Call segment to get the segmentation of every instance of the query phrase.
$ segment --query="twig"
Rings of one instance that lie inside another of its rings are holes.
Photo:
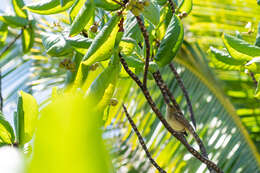
[[[166,173],[166,171],[161,168],[152,157],[145,143],[143,138],[137,128],[137,127],[134,122],[131,118],[124,104],[122,104],[124,111],[128,119],[128,120],[136,134],[141,145],[146,154],[150,161],[154,166],[160,173]]]
[[[174,63],[170,63],[169,66],[172,71],[174,74],[177,80],[177,82],[182,90],[185,98],[186,98],[187,103],[190,114],[191,120],[196,130],[196,122],[193,111],[192,106],[190,99],[188,95],[188,93],[181,78],[178,73],[173,64]]]
[[[111,0],[114,2],[118,4],[123,7],[126,6],[124,4],[116,0]]]
[[[4,48],[0,54],[0,57],[1,59],[4,54],[5,53],[9,50],[12,46],[22,34],[23,32],[23,30],[21,30],[21,33],[17,35],[14,39],[15,40],[13,40]]]
[[[250,71],[249,73],[253,81],[257,88],[258,83],[253,72]]]
[[[147,77],[149,65],[150,53],[150,49],[149,36],[147,31],[142,20],[139,16],[136,16],[137,21],[140,28],[145,41],[146,50],[146,54],[145,65],[144,72],[143,83],[144,87],[147,87]]]
[[[14,39],[15,40],[13,40],[4,48],[0,54],[0,58],[2,58],[2,57],[12,46],[16,41],[22,34],[23,30],[21,30],[21,33],[17,35]],[[2,89],[2,81],[1,68],[0,70],[0,110],[2,113],[3,109],[3,104]]]
[[[144,87],[142,83],[136,75],[129,69],[127,64],[125,60],[123,59],[121,54],[119,52],[119,55],[120,61],[123,66],[125,70],[129,75],[137,84],[142,91],[145,97],[153,111],[156,115],[157,117],[168,131],[180,141],[186,148],[189,152],[199,160],[204,163],[209,167],[215,170],[216,172],[221,173],[223,172],[218,166],[207,158],[202,155],[192,147],[191,147],[182,134],[175,131],[174,131],[165,119],[157,107],[150,94],[146,87]]]
[[[175,13],[175,7],[172,1],[173,0],[168,0],[170,6],[173,13],[174,15]]]
[[[157,84],[161,91],[164,96],[166,92],[168,97],[169,97],[178,113],[175,118],[186,127],[186,128],[192,135],[199,146],[201,152],[204,157],[208,159],[208,155],[205,147],[202,141],[197,134],[193,128],[189,123],[187,119],[186,120],[179,106],[174,97],[167,86],[163,80],[161,75],[159,71],[153,73],[153,75]],[[212,172],[212,167],[208,165],[207,164],[208,169]],[[171,105],[169,104],[167,105],[171,107]],[[167,99],[164,100],[167,102]]]

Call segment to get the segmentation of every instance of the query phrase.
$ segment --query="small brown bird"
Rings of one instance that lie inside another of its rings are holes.
[[[172,128],[174,130],[178,132],[180,132],[184,134],[186,136],[187,136],[187,132],[186,131],[185,126],[176,119],[176,114],[178,113],[176,109],[172,108],[171,107],[167,105],[166,108],[166,119],[169,124]]]

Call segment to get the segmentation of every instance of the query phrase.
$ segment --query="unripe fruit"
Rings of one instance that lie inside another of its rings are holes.
[[[90,29],[91,32],[96,33],[98,29],[98,26],[95,24],[91,26]]]
[[[110,101],[110,105],[112,106],[116,106],[118,104],[118,100],[115,98],[111,98]]]

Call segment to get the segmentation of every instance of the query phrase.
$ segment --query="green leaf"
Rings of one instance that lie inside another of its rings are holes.
[[[257,4],[260,5],[260,0],[257,0]]]
[[[255,92],[255,96],[256,98],[260,98],[260,80],[259,78],[257,85],[256,91]]]
[[[243,61],[248,61],[255,57],[260,56],[260,48],[255,46],[251,45],[243,40],[242,40],[238,38],[227,34],[223,34],[222,38],[226,48],[231,56],[235,59]]]
[[[17,27],[23,27],[29,24],[28,20],[24,18],[21,17],[8,14],[5,14],[1,13],[0,16],[0,21],[1,21],[12,27],[16,28]]]
[[[258,32],[256,37],[255,46],[256,46],[260,47],[260,21],[258,24]]]
[[[121,50],[120,52],[123,54],[127,55],[131,55],[134,49],[137,45],[136,41],[134,39],[128,38],[122,38],[121,42],[120,42],[119,46]]]
[[[65,37],[67,43],[70,45],[75,48],[79,48],[88,49],[93,41],[92,39],[84,37],[85,36],[78,35],[74,37]]]
[[[182,23],[180,19],[177,15],[174,15],[171,20],[164,37],[160,45],[156,54],[155,59],[158,65],[161,66],[161,67],[166,65],[169,64],[176,55],[183,41],[184,33],[183,27]]]
[[[24,6],[24,1],[22,0],[12,0],[13,7],[15,12],[19,17],[26,18],[28,17],[28,14],[26,10],[22,9]]]
[[[127,38],[131,38],[135,40],[136,40],[137,43],[142,41],[143,39],[143,38],[142,34],[135,17],[131,12],[128,12],[126,20],[124,26],[125,31],[124,32],[124,37]]]
[[[23,29],[22,38],[22,44],[23,52],[25,53],[29,52],[32,47],[33,47],[34,41],[34,27],[31,23],[28,28]]]
[[[76,35],[81,32],[88,23],[93,15],[94,15],[94,9],[95,11],[94,2],[93,0],[87,0],[83,6],[80,10],[72,24],[71,29],[69,35],[72,36]]]
[[[4,118],[2,113],[0,111],[0,146],[6,144],[13,144],[15,140],[15,137],[13,129],[9,122]]]
[[[105,60],[111,57],[112,55],[115,41],[118,30],[118,26],[117,25],[120,18],[118,15],[119,14],[115,14],[110,20],[102,29],[97,35],[94,39],[87,53],[84,57],[83,60],[85,65],[92,65],[93,63]]]
[[[93,101],[92,102],[91,104],[96,105],[101,101],[106,91],[108,89],[107,93],[106,94],[112,97],[111,93],[112,91],[113,90],[118,78],[120,70],[120,65],[119,60],[118,53],[116,50],[115,53],[107,68],[101,73],[98,76],[93,82],[87,91],[86,96],[86,98],[88,98]],[[99,105],[102,107],[103,107],[103,105]],[[103,103],[104,104],[107,102]]]
[[[180,13],[186,12],[188,14],[192,11],[193,1],[191,0],[182,0],[178,7],[178,12],[182,12]]]
[[[101,122],[102,116],[90,109],[91,100],[86,100],[77,94],[75,93],[64,93],[55,99],[41,111],[42,115],[38,123],[37,130],[35,135],[34,148],[32,157],[26,166],[26,173],[55,173],[59,172],[68,173],[74,172],[81,173],[85,172],[98,173],[110,173],[112,169],[112,164],[109,158],[109,155],[105,148],[105,144],[102,138]]]
[[[60,1],[61,0],[44,0],[40,1],[34,2],[25,6],[24,8],[29,10],[30,11],[34,13],[45,15],[54,14],[62,12],[66,10],[72,6],[75,1],[75,0],[68,1],[64,6],[61,6]]]
[[[63,7],[68,3],[70,3],[71,0],[60,0],[60,4],[62,8]]]
[[[254,58],[245,65],[246,68],[255,73],[260,73],[260,57],[255,57],[257,58]]]
[[[31,140],[34,133],[36,127],[36,123],[38,116],[38,105],[34,97],[31,95],[22,91],[20,91],[19,94],[18,103],[17,118],[16,122],[17,121],[19,136],[18,142],[21,146],[30,141]]]
[[[121,6],[113,1],[114,0],[94,0],[96,7],[102,8],[103,9],[107,11],[113,11],[118,10]]]
[[[73,5],[70,10],[69,12],[71,23],[73,22],[75,18],[78,14],[78,13],[83,6],[85,4],[86,0],[77,0]]]
[[[157,26],[159,24],[160,18],[160,10],[158,6],[154,3],[152,2],[154,1],[150,1],[149,6],[145,6],[144,9],[144,11],[142,12],[145,18],[147,18],[153,25]]]
[[[63,56],[72,52],[72,48],[65,39],[64,36],[58,33],[57,34],[49,33],[42,33],[42,42],[44,46],[47,51],[48,54],[52,56]]]
[[[216,68],[224,70],[235,70],[239,71],[242,70],[242,66],[244,65],[244,62],[233,58],[227,53],[223,51],[217,49],[213,47],[210,47],[210,52],[212,56],[211,62],[213,63]]]

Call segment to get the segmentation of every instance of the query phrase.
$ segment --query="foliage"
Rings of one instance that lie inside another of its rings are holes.
[[[247,76],[242,73],[246,70],[254,72],[256,79],[260,81],[260,66],[259,61],[260,53],[259,42],[260,28],[258,34],[231,35],[232,24],[221,20],[232,20],[228,16],[243,17],[244,21],[260,19],[254,10],[246,14],[241,12],[245,8],[227,1],[208,0],[204,2],[188,0],[173,1],[177,13],[172,16],[170,3],[162,0],[150,1],[139,1],[131,0],[126,7],[120,7],[126,1],[100,0],[47,0],[24,4],[23,0],[12,0],[14,14],[0,13],[0,45],[5,51],[1,52],[0,61],[4,91],[8,91],[5,82],[15,81],[16,87],[9,89],[9,93],[4,95],[4,111],[10,102],[17,99],[17,111],[14,116],[15,133],[9,122],[0,116],[0,145],[9,145],[18,146],[25,154],[27,163],[25,172],[111,172],[124,171],[149,172],[154,170],[144,154],[131,127],[121,109],[122,103],[126,103],[129,111],[142,135],[153,157],[159,165],[168,172],[202,172],[206,170],[206,166],[194,158],[181,143],[170,135],[153,113],[141,91],[135,84],[120,64],[118,54],[120,52],[130,68],[142,80],[145,64],[145,57],[150,53],[155,60],[149,63],[147,87],[161,112],[165,113],[166,108],[161,93],[152,79],[152,74],[159,69],[186,116],[188,112],[187,104],[175,79],[166,65],[174,61],[190,96],[198,126],[196,130],[209,152],[209,159],[214,161],[224,172],[256,172],[260,170],[259,143],[259,126],[246,122],[245,117],[257,124],[260,112],[256,105],[260,94],[259,83],[256,89]],[[140,21],[143,22],[149,36],[150,52],[147,52],[147,44],[143,34],[143,29],[139,27]],[[52,96],[44,94],[44,98],[39,99],[39,93],[49,91],[52,86],[60,86],[52,88]],[[211,67],[215,70],[217,77],[224,81],[220,83],[208,65],[209,57]],[[111,149],[113,168],[105,147]],[[247,0],[247,8],[257,9],[252,2]],[[190,144],[197,147],[192,137],[188,135],[187,139]],[[222,36],[222,42],[218,33],[220,29],[226,31]],[[42,15],[51,15],[55,22],[51,24],[50,19]],[[234,24],[236,30],[245,31],[241,26]],[[21,38],[22,49],[15,41]],[[208,57],[203,51],[208,50],[211,45]],[[242,83],[240,79],[241,75],[246,78]],[[18,99],[16,94],[16,90],[25,90],[19,92]],[[223,16],[213,19],[214,15]],[[252,46],[252,37],[256,38]],[[230,95],[230,101],[224,94]],[[217,11],[223,7],[222,13]],[[28,68],[32,71],[28,76]],[[242,116],[242,124],[238,115]],[[226,49],[220,49],[224,45]]]

